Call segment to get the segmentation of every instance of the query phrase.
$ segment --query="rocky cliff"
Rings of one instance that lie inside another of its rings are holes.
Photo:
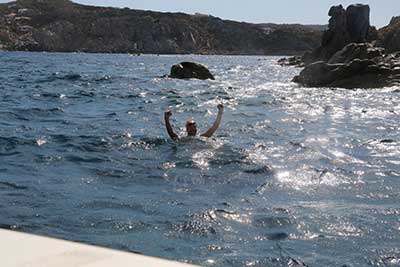
[[[305,55],[304,61],[309,62],[314,62],[320,60],[326,61],[337,52],[342,49],[347,45],[351,43],[361,43],[374,40],[377,38],[377,32],[376,28],[370,25],[370,20],[369,16],[370,12],[370,7],[367,5],[358,4],[356,5],[351,5],[344,9],[342,5],[336,6],[332,6],[327,14],[331,17],[329,21],[328,29],[323,33],[322,38],[321,45],[318,49],[314,50],[312,54]]]
[[[92,52],[174,54],[179,53],[214,54],[246,54],[263,55],[286,54],[301,54],[305,51],[315,49],[320,43],[321,31],[314,28],[307,28],[291,27],[287,25],[277,26],[271,30],[267,30],[261,25],[223,20],[219,18],[201,14],[191,15],[180,13],[165,13],[136,10],[87,6],[78,4],[65,0],[19,0],[11,3],[0,4],[0,49],[9,50],[50,51],[71,52],[75,51]]]
[[[400,16],[396,17],[393,17],[390,22],[388,26],[379,29],[378,36],[377,45],[385,48],[387,52],[391,53],[396,51],[400,51]]]
[[[368,5],[356,4],[358,5],[351,5],[345,9],[341,6],[333,6],[329,12],[330,19],[328,29],[323,35],[321,46],[312,52],[305,54],[302,58],[297,57],[280,61],[281,64],[289,64],[305,66],[298,76],[294,77],[293,81],[305,86],[314,87],[368,88],[374,88],[396,86],[400,86],[400,51],[400,40],[399,36],[400,30],[400,18],[393,18],[390,25],[378,31],[373,27],[371,27],[369,18],[370,8]]]

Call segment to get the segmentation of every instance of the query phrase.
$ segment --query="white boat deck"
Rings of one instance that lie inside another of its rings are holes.
[[[117,267],[122,266],[137,267],[141,266],[152,267],[189,267],[194,265],[181,263],[124,252],[61,240],[0,229],[0,243],[1,267],[111,267]]]

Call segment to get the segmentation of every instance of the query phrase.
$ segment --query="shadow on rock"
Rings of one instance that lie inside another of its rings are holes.
[[[358,5],[351,5],[345,10],[341,5],[331,7],[329,14],[330,17],[328,29],[323,35],[322,40],[322,45],[312,52],[307,53],[300,57],[279,60],[280,65],[292,65],[301,67],[305,66],[305,68],[298,76],[294,77],[293,81],[303,86],[312,87],[335,87],[352,89],[353,88],[375,88],[395,86],[400,85],[400,52],[390,54],[386,54],[385,48],[386,46],[382,36],[382,31],[378,32],[375,28],[370,26],[370,9],[368,5],[356,4]],[[400,22],[394,18],[391,22],[391,27],[384,27],[385,32],[395,32],[396,27],[400,29]],[[393,52],[393,45],[389,51]],[[377,44],[384,46],[379,48]]]
[[[208,69],[203,65],[198,63],[190,62],[182,62],[180,63],[172,66],[171,69],[169,78],[184,79],[190,79],[192,78],[204,80],[209,79],[214,80],[215,78],[214,77]]]

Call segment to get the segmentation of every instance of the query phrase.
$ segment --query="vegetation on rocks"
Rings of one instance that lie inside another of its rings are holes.
[[[52,51],[71,52],[79,51],[84,52],[137,53],[172,54],[188,53],[203,54],[250,54],[254,55],[301,54],[318,46],[322,32],[316,27],[298,27],[287,25],[278,25],[270,26],[224,20],[216,17],[201,14],[191,15],[180,13],[165,13],[137,10],[88,6],[77,4],[67,0],[20,0],[0,5],[0,46],[4,50]]]

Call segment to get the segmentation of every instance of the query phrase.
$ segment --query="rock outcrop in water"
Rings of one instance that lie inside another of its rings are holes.
[[[210,79],[214,80],[215,78],[214,77],[208,69],[203,65],[198,63],[190,62],[181,62],[181,63],[173,65],[171,68],[170,75],[169,77],[173,78],[182,79],[188,79],[192,78],[199,79],[203,80]]]
[[[191,53],[200,54],[243,54],[264,55],[301,54],[305,51],[312,50],[320,44],[322,31],[315,27],[305,27],[286,25],[261,25],[224,20],[216,17],[201,14],[191,15],[180,13],[165,13],[137,10],[88,6],[77,4],[67,0],[20,0],[0,5],[0,48],[7,50],[74,52],[78,51],[85,52],[126,53],[183,54]]]
[[[328,61],[330,57],[350,43],[362,43],[373,39],[377,36],[375,27],[371,27],[369,17],[370,9],[368,5],[356,4],[358,5],[351,5],[345,10],[342,5],[330,7],[328,14],[331,17],[329,21],[328,30],[324,32],[322,37],[321,46],[312,52],[307,54],[303,57],[303,61],[307,62],[324,61]]]
[[[375,28],[369,25],[369,14],[370,10],[368,5],[358,5],[350,5],[345,11],[342,6],[335,6],[330,9],[329,14],[331,18],[329,22],[329,29],[323,34],[322,45],[311,53],[306,53],[303,57],[299,57],[287,59],[282,59],[279,63],[283,65],[289,65],[306,66],[298,76],[294,77],[293,81],[304,86],[317,87],[365,88],[373,88],[400,85],[400,52],[390,54],[386,53],[400,50],[397,46],[396,34],[400,29],[400,24],[398,20],[394,18],[389,26],[378,32]],[[384,51],[386,47],[389,51]],[[382,45],[382,48],[376,45]]]
[[[332,56],[328,62],[320,61],[310,64],[297,76],[292,81],[312,87],[330,87],[353,88],[374,88],[390,86],[394,86],[400,83],[400,53],[389,55],[384,55],[384,49],[375,47],[367,43],[358,44],[352,43],[347,46],[343,49]]]

